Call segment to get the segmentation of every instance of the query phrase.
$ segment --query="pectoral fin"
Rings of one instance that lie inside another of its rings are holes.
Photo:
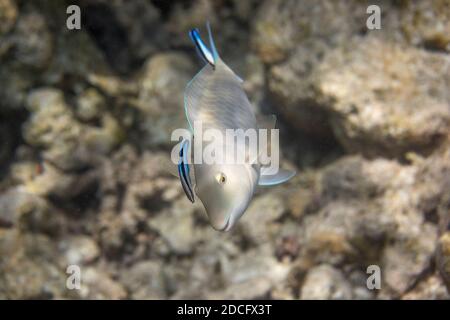
[[[280,168],[276,174],[271,175],[267,174],[267,168],[262,167],[258,184],[261,186],[271,186],[280,184],[287,181],[293,177],[297,173],[294,171],[292,171]]]
[[[183,162],[185,170],[190,176],[186,178],[190,181],[190,186],[195,186],[195,177],[192,164],[193,160],[192,153],[190,161],[188,161],[189,151],[188,153],[189,144],[187,140],[183,140],[173,146],[172,153],[174,153],[176,158],[169,157],[158,157],[157,160],[158,169],[163,172],[171,175],[178,178],[180,177],[179,170],[180,161]],[[185,151],[181,151],[184,146]],[[193,138],[190,140],[193,141]]]
[[[189,200],[193,203],[195,202],[194,192],[193,190],[193,186],[190,173],[191,169],[188,159],[189,151],[189,141],[185,139],[182,143],[179,155],[180,157],[178,167],[178,174],[184,191]]]

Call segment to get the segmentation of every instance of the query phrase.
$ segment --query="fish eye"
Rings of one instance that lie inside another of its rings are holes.
[[[227,180],[225,174],[221,173],[219,173],[216,175],[216,179],[218,183],[222,185],[225,184],[226,180]]]

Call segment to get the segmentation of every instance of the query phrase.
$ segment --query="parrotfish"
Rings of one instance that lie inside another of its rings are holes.
[[[258,124],[251,105],[243,88],[243,80],[232,71],[220,57],[216,49],[209,24],[207,24],[209,39],[209,49],[201,37],[198,29],[191,30],[189,34],[201,59],[205,62],[204,66],[187,85],[184,96],[185,112],[193,137],[191,141],[185,140],[181,142],[179,151],[178,174],[184,191],[191,202],[195,202],[195,195],[199,198],[205,209],[210,222],[213,228],[220,231],[230,231],[248,207],[258,185],[264,186],[275,185],[285,182],[295,175],[295,172],[282,169],[268,174],[265,166],[260,162],[258,157],[249,158],[250,151],[247,155],[245,163],[198,163],[189,159],[189,148],[196,147],[192,140],[201,135],[196,130],[195,123],[201,123],[202,130],[215,129],[223,133],[227,129],[257,130],[261,128]],[[258,155],[260,151],[252,154]]]

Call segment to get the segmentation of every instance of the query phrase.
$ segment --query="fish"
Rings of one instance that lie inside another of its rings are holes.
[[[201,38],[199,29],[193,29],[188,33],[191,39],[204,66],[187,85],[184,94],[184,106],[188,124],[192,134],[191,142],[186,139],[181,142],[179,154],[178,175],[183,189],[188,199],[194,204],[196,198],[200,199],[213,228],[219,231],[228,231],[232,229],[247,209],[255,193],[257,186],[271,186],[286,182],[294,176],[296,172],[280,168],[275,174],[268,172],[267,167],[259,161],[260,150],[252,150],[245,139],[239,141],[248,147],[244,163],[231,163],[225,162],[211,163],[192,161],[192,149],[196,147],[195,139],[208,129],[212,129],[225,134],[227,129],[244,131],[249,129],[256,130],[261,128],[254,113],[250,102],[243,88],[243,81],[220,57],[216,48],[209,23],[207,25],[209,48]],[[272,117],[274,123],[267,128],[274,129],[276,117]],[[202,132],[198,132],[196,123],[200,123]],[[226,140],[223,146],[226,154]],[[209,141],[203,141],[206,145]]]

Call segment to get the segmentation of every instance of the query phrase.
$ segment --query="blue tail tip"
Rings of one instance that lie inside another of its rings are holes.
[[[189,33],[190,38],[193,40],[196,38],[200,37],[199,29],[198,28],[194,28],[190,30]]]

